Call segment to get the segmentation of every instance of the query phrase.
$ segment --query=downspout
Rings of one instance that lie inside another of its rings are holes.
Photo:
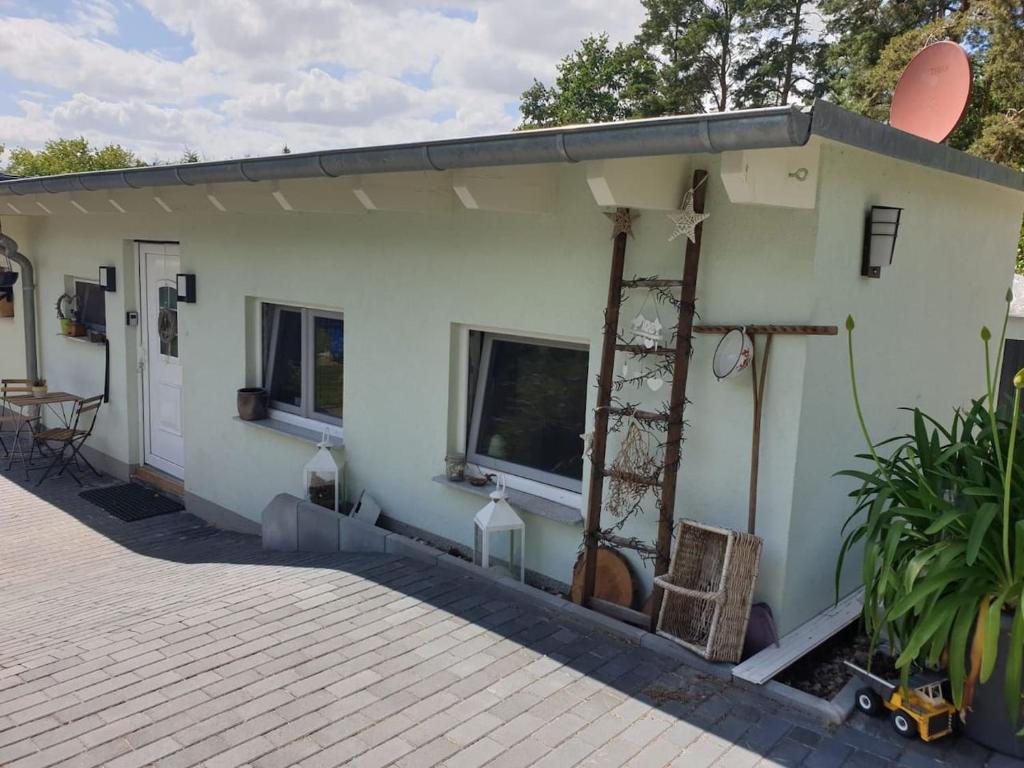
[[[19,251],[17,242],[7,235],[0,232],[0,248],[9,260],[19,265],[20,269],[20,281],[22,286],[24,331],[26,363],[26,378],[34,382],[38,377],[37,333],[36,322],[34,269],[30,260]]]

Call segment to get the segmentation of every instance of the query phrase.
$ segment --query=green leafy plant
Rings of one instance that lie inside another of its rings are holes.
[[[968,408],[955,410],[948,427],[917,409],[912,410],[913,432],[875,443],[867,430],[857,386],[853,349],[854,320],[847,319],[850,372],[857,415],[868,446],[869,471],[849,470],[837,474],[860,480],[861,486],[851,493],[857,504],[846,524],[836,575],[837,590],[843,564],[856,545],[862,545],[862,577],[865,587],[864,621],[873,643],[885,637],[897,655],[896,662],[904,688],[914,664],[947,665],[955,707],[963,711],[969,707],[977,682],[988,682],[996,665],[1003,613],[1013,615],[1004,686],[1006,702],[1013,723],[1017,721],[1021,705],[1021,686],[1024,644],[1024,466],[1017,463],[1024,450],[1018,422],[1024,369],[1014,379],[1014,403],[1009,415],[998,412],[997,379],[1006,329],[1006,319],[993,365],[988,328],[982,330],[986,364],[986,393]]]

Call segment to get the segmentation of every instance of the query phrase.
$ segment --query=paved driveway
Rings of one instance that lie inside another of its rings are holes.
[[[126,525],[80,499],[69,480],[46,485],[42,498],[0,475],[0,767],[21,768],[51,766],[336,766],[602,766],[905,765],[984,765],[989,755],[965,742],[930,747],[902,742],[860,719],[833,732],[728,685],[517,600],[465,573],[378,555],[287,555],[263,553],[256,538],[215,531],[185,514]]]

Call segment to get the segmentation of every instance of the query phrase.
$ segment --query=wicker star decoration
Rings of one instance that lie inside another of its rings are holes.
[[[633,213],[629,208],[619,208],[612,212],[606,212],[603,214],[613,222],[612,240],[620,234],[624,233],[631,237],[635,237],[632,228],[634,221],[640,217],[640,213]]]
[[[696,227],[711,216],[708,213],[695,213],[693,205],[693,190],[691,189],[685,195],[681,206],[681,210],[673,214],[668,214],[669,219],[673,222],[674,228],[668,239],[670,242],[685,234],[689,241],[696,243]]]

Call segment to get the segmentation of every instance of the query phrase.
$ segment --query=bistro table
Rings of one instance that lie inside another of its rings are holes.
[[[23,428],[27,425],[29,430],[29,438],[33,436],[33,423],[39,420],[44,408],[50,413],[61,427],[70,428],[75,410],[75,405],[83,398],[67,392],[50,392],[42,396],[30,395],[9,396],[5,401],[7,407],[17,410],[21,418],[14,439],[14,444],[10,453],[7,469],[11,470],[16,459],[20,459],[25,469],[26,478],[31,467],[30,462],[35,451],[35,444],[31,441],[27,454],[20,440]]]

